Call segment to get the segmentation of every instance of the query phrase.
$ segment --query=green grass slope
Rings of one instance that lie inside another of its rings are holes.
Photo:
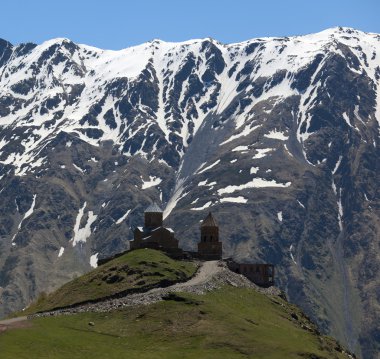
[[[5,331],[0,336],[1,359],[42,359],[46,358],[63,359],[111,359],[115,358],[164,359],[251,358],[279,359],[290,358],[307,358],[311,359],[348,358],[345,354],[340,353],[339,347],[333,339],[319,335],[312,324],[307,320],[299,309],[278,297],[268,297],[250,289],[227,286],[204,295],[186,294],[173,294],[164,301],[150,305],[124,309],[108,313],[87,313],[54,317],[37,318],[30,321],[31,327]]]
[[[23,312],[18,314],[24,315],[72,305],[124,293],[140,291],[142,292],[156,286],[165,286],[180,281],[184,281],[192,276],[196,272],[196,267],[192,262],[177,261],[170,258],[163,253],[159,251],[148,249],[141,249],[129,252],[99,267],[88,273],[69,282],[54,292],[48,295],[43,295]]]

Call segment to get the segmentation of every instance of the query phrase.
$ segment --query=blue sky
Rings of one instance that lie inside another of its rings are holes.
[[[311,33],[335,26],[347,26],[370,32],[380,33],[380,0],[318,0],[314,1],[302,0],[264,0],[260,1],[250,0],[194,0],[190,1],[156,0],[103,0],[60,0],[6,0],[1,3],[0,37],[15,44],[29,41],[39,43],[52,38],[66,37],[76,42],[111,49],[118,49],[138,44],[157,38],[168,41],[182,41],[193,38],[212,37],[224,43],[237,42],[263,36],[285,36]]]

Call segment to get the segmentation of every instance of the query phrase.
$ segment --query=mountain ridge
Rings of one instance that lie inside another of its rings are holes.
[[[255,39],[239,44],[222,45],[209,40],[187,43],[148,43],[118,51],[105,51],[63,40],[58,44],[53,41],[40,45],[24,44],[11,48],[9,43],[0,44],[0,196],[4,204],[0,211],[0,293],[3,303],[2,314],[23,307],[42,290],[50,290],[91,267],[98,255],[106,256],[126,249],[145,207],[154,201],[166,204],[165,215],[169,225],[175,229],[184,248],[192,249],[198,239],[197,225],[204,211],[212,210],[217,216],[223,235],[225,255],[249,261],[273,262],[277,266],[279,283],[291,300],[301,305],[325,332],[333,333],[352,350],[376,353],[378,305],[376,290],[380,259],[377,250],[379,231],[379,181],[380,61],[380,36],[345,28],[336,28],[316,34],[297,37]]]

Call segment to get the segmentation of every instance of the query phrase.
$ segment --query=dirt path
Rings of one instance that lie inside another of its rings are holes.
[[[5,331],[8,329],[18,328],[27,326],[27,322],[28,318],[25,316],[22,317],[12,318],[11,319],[3,320],[0,321],[0,333]]]
[[[223,269],[223,267],[221,266],[219,261],[207,261],[202,264],[195,276],[188,281],[183,283],[179,283],[172,286],[170,287],[175,290],[180,289],[184,289],[192,286],[201,284],[208,281],[218,273],[220,273]]]
[[[0,325],[9,326],[15,324],[15,323],[27,320],[27,317],[25,316],[21,317],[18,317],[0,321]]]

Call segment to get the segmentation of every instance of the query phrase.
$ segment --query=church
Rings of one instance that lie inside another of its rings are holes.
[[[174,231],[170,228],[163,227],[163,211],[156,203],[152,203],[144,212],[144,227],[137,227],[134,231],[134,239],[130,241],[130,249],[147,248],[161,250],[173,256],[178,257],[182,256],[182,251],[179,247],[179,241],[175,238]]]
[[[174,257],[180,258],[185,254],[179,246],[179,241],[175,237],[174,231],[170,228],[163,227],[163,211],[156,203],[152,203],[144,212],[144,226],[136,228],[134,232],[134,239],[130,241],[130,249],[149,248],[161,250]],[[222,259],[222,243],[219,239],[219,228],[214,218],[210,212],[201,224],[201,237],[198,246],[198,252],[187,253],[196,258],[207,260],[217,260]]]
[[[200,239],[197,246],[197,252],[183,251],[179,246],[179,242],[176,238],[173,230],[164,226],[163,221],[163,211],[156,203],[152,203],[144,212],[144,226],[138,227],[134,230],[134,239],[130,241],[130,250],[144,248],[148,248],[160,250],[172,257],[178,259],[182,259],[221,260],[223,256],[223,251],[222,242],[219,238],[219,228],[217,223],[210,211],[201,223],[200,228]],[[275,270],[274,265],[270,264],[256,263],[240,263],[236,262],[231,258],[226,258],[225,261],[229,269],[248,278],[254,283],[260,286],[267,287],[274,285],[274,278]]]

